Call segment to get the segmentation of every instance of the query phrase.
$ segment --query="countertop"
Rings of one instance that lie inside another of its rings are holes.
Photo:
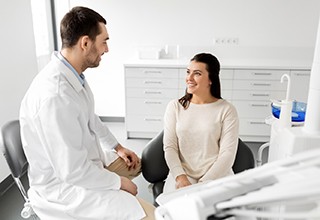
[[[251,68],[260,69],[284,69],[305,70],[310,70],[312,65],[312,61],[302,60],[275,60],[265,59],[267,60],[259,59],[223,59],[225,60],[220,60],[221,68],[228,69],[253,69]],[[150,59],[135,59],[126,61],[124,64],[125,67],[135,67],[139,68],[139,67],[172,68],[184,68],[188,65],[189,61],[188,59],[156,59],[154,60]]]

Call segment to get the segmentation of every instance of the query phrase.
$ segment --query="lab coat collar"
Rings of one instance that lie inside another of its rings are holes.
[[[58,64],[57,66],[60,72],[64,75],[65,75],[68,81],[73,87],[77,92],[79,92],[85,88],[83,86],[78,79],[74,74],[70,68],[68,67],[58,58],[57,53],[60,53],[57,51],[53,52],[53,53],[51,57],[52,61],[56,62]]]

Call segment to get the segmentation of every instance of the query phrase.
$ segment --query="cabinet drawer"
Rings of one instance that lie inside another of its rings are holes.
[[[184,79],[179,78],[179,89],[184,89],[185,91],[186,87],[186,80]]]
[[[179,79],[180,81],[184,81],[185,82],[187,74],[187,68],[183,69],[179,69]]]
[[[239,135],[252,136],[269,136],[270,134],[271,129],[269,125],[266,124],[264,119],[258,119],[244,118],[240,118],[239,121]]]
[[[248,117],[253,118],[262,118],[263,120],[268,116],[271,114],[271,104],[269,100],[269,102],[263,101],[232,101],[237,110],[239,117],[248,118]]]
[[[177,79],[179,74],[179,70],[178,69],[170,68],[125,68],[126,78],[137,78],[135,77],[144,78],[175,78]]]
[[[178,89],[179,83],[178,84],[178,79],[157,78],[145,78],[147,79],[141,78],[127,78],[126,81],[126,87],[130,87],[137,88],[137,87],[144,88],[169,88]]]
[[[276,90],[280,90],[285,91],[286,89],[286,83],[282,83],[279,81],[258,81],[260,80],[255,81],[251,80],[252,81],[244,80],[235,80],[233,84],[233,89],[238,90],[260,90],[267,91]]]
[[[222,98],[227,100],[230,101],[232,100],[232,90],[221,90],[221,94]]]
[[[228,79],[232,80],[234,76],[234,72],[233,69],[221,69],[220,72],[219,76],[220,80],[227,79]]]
[[[285,91],[260,91],[238,90],[234,90],[233,93],[232,99],[235,100],[261,100],[270,101],[270,99],[276,99],[281,100],[285,99],[286,93]]]
[[[232,89],[233,87],[233,81],[231,80],[225,79],[221,79],[223,80],[220,80],[221,85],[221,89]]]
[[[127,112],[125,112],[129,115],[164,115],[165,110],[168,103],[171,99],[154,99],[134,98],[129,98],[127,99],[126,108]]]
[[[142,98],[147,99],[157,98],[161,99],[166,98],[173,99],[178,97],[178,93],[177,89],[167,89],[157,88],[159,89],[153,88],[132,88],[130,87],[126,89],[126,97]]]
[[[185,88],[179,88],[178,97],[179,98],[180,98],[185,95],[185,90],[186,92]]]
[[[163,130],[163,116],[154,116],[142,115],[138,115],[130,116],[130,115],[126,117],[126,127],[127,131],[141,132],[158,132],[162,130]]]
[[[267,70],[249,69],[245,69],[243,70],[235,70],[234,75],[234,79],[245,79],[264,80],[276,80],[280,81],[282,75],[285,74],[290,74],[290,71],[288,70]]]
[[[292,71],[291,74],[291,96],[290,98],[298,101],[307,102],[308,96],[309,87],[310,81],[310,71],[306,71],[300,70],[302,71]]]

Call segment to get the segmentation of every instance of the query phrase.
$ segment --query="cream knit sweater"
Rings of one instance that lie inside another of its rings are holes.
[[[239,122],[236,109],[232,104],[222,99],[213,103],[205,104],[196,104],[190,103],[189,107],[185,110],[177,100],[172,100],[167,107],[164,118],[164,145],[165,157],[171,173],[175,179],[178,175],[185,174],[190,177],[199,181],[213,180],[222,177],[233,174],[232,168],[237,150]]]

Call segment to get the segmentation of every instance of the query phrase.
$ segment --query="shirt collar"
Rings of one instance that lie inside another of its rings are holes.
[[[82,73],[79,75],[78,73],[70,63],[65,59],[61,53],[62,52],[58,52],[57,54],[56,52],[56,55],[59,59],[60,60],[71,70],[80,82],[82,85],[83,87],[85,82],[85,77],[83,73]]]

